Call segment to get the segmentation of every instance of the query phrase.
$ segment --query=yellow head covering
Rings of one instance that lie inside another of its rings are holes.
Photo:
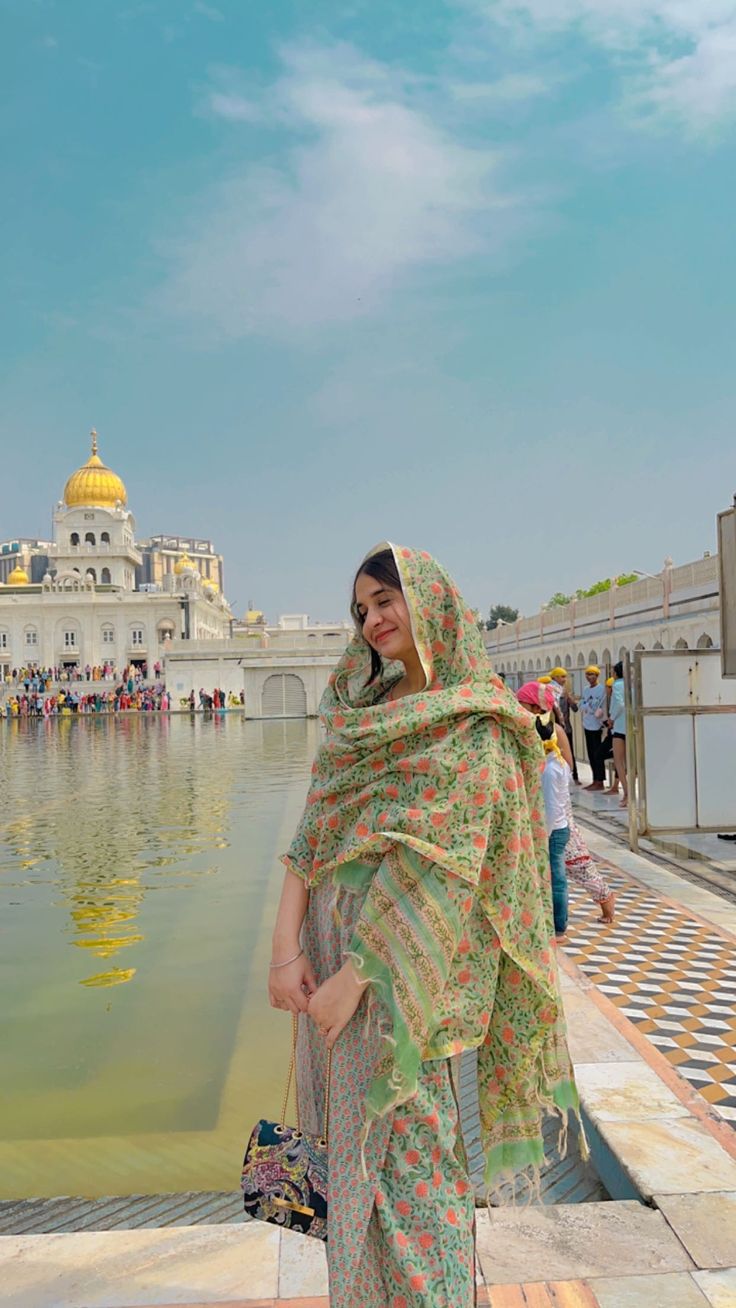
[[[606,687],[612,687],[614,683],[614,677],[610,677],[606,679],[605,683]]]
[[[590,664],[592,665],[587,666],[585,670],[586,674],[591,673],[591,674],[600,675],[600,668],[596,665]]]
[[[538,684],[551,684],[551,675],[544,675],[537,678]]]

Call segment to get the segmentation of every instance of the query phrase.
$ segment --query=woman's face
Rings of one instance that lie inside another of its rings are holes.
[[[409,611],[402,591],[386,585],[382,582],[361,572],[356,581],[355,588],[356,607],[362,626],[362,633],[367,643],[385,659],[405,661],[416,656]]]

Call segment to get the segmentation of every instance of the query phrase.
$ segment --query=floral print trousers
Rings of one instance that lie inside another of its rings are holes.
[[[448,1060],[424,1064],[417,1095],[394,1116],[384,1165],[377,1182],[365,1246],[355,1282],[355,1302],[370,1308],[471,1308],[475,1303],[474,1197],[458,1144],[458,1119]]]
[[[331,1308],[475,1308],[474,1195],[468,1179],[449,1059],[438,1059],[422,1063],[416,1095],[393,1114],[376,1122],[362,1145],[366,1097],[381,1050],[378,1015],[365,1000],[334,1044],[329,1099],[328,1265]],[[312,891],[303,937],[304,946],[320,981],[339,970],[361,906],[360,896],[335,892],[329,883]],[[319,1131],[325,1094],[326,1048],[313,1023],[300,1018],[297,1066],[303,1129]]]

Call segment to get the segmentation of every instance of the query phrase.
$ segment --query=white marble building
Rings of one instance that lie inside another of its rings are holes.
[[[659,576],[643,576],[640,580],[590,597],[572,601],[568,606],[545,608],[535,615],[485,633],[485,644],[495,669],[505,674],[513,687],[559,665],[572,671],[574,684],[579,690],[584,666],[595,662],[607,675],[625,652],[662,649],[708,649],[720,644],[720,602],[717,555],[706,555],[701,559],[675,568],[669,558]]]
[[[63,496],[53,513],[54,541],[48,545],[48,569],[40,582],[32,583],[24,566],[14,568],[0,587],[0,675],[28,666],[70,668],[110,664],[119,669],[130,663],[153,667],[171,640],[223,640],[230,636],[232,614],[216,583],[201,577],[194,561],[184,556],[163,585],[136,589],[136,568],[142,560],[135,538],[135,520],[127,505],[127,489],[119,476],[103,464],[97,452],[97,436],[93,431],[91,458],[67,479]]]

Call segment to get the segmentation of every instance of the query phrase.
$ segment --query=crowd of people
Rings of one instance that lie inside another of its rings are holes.
[[[161,677],[161,664],[154,664],[155,681],[147,681],[147,664],[126,666],[121,673],[109,665],[73,670],[32,667],[14,670],[6,679],[6,688],[17,687],[17,693],[0,698],[0,719],[31,718],[51,718],[65,715],[111,714],[125,712],[168,712],[174,707],[171,695]],[[194,690],[177,702],[176,709],[206,712],[243,709],[245,704],[244,690],[237,694],[216,687],[211,693],[201,687],[197,695]],[[94,688],[86,689],[86,683],[94,683]]]
[[[626,717],[623,662],[617,662],[613,669],[613,675],[601,683],[601,669],[592,663],[585,670],[586,687],[579,698],[573,693],[566,670],[559,666],[537,680],[540,684],[549,686],[553,696],[556,720],[563,728],[569,744],[572,757],[572,778],[575,784],[580,784],[574,752],[571,714],[580,712],[592,778],[586,789],[608,793],[622,792],[621,808],[628,805],[628,784],[626,766]],[[614,777],[610,786],[606,787],[605,765],[608,759],[613,759]]]
[[[98,665],[63,664],[52,667],[41,667],[35,664],[30,664],[20,668],[14,668],[5,675],[4,682],[7,687],[22,687],[27,695],[31,692],[48,691],[58,685],[69,685],[81,682],[127,682],[132,678],[134,683],[147,681],[149,675],[148,662],[143,660],[138,663],[132,663],[119,670],[115,664],[108,662]],[[162,674],[162,664],[157,660],[152,666],[153,678],[158,681]]]
[[[215,688],[211,694],[200,687],[198,698],[198,703],[201,711],[221,711],[227,709],[245,707],[245,691],[240,691],[239,695],[233,692],[227,693],[220,688]],[[193,689],[188,698],[184,703],[188,703],[191,712],[195,712],[197,703]]]
[[[130,678],[111,689],[101,688],[93,692],[83,693],[59,687],[52,693],[34,689],[7,697],[3,705],[6,720],[21,717],[50,718],[61,715],[115,713],[131,711],[166,712],[171,708],[171,697],[161,682],[150,686]]]

